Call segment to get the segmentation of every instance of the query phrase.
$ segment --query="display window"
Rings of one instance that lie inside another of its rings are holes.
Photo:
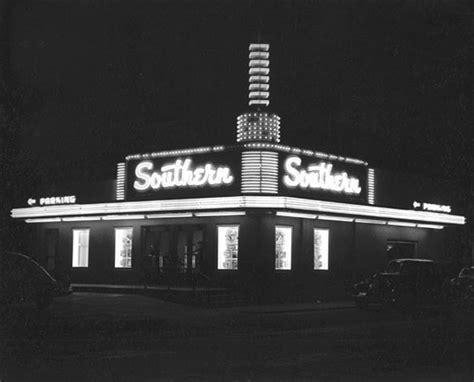
[[[132,264],[132,254],[133,232],[133,228],[115,228],[115,268],[131,268]]]
[[[292,227],[282,226],[275,226],[275,270],[291,270],[292,248]]]
[[[329,229],[325,229],[315,228],[314,231],[314,270],[328,270],[329,266],[328,262],[329,258]]]
[[[73,247],[72,266],[75,268],[88,267],[89,247],[89,235],[90,229],[73,229]]]
[[[218,270],[238,270],[239,225],[227,225],[225,226],[218,226]]]

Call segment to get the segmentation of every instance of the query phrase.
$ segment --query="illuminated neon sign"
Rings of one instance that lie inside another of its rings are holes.
[[[447,205],[441,205],[437,204],[429,203],[414,201],[412,206],[416,209],[420,208],[427,211],[450,213],[451,213],[451,206]]]
[[[345,171],[341,172],[333,172],[333,164],[322,162],[318,164],[311,164],[305,168],[301,168],[301,158],[297,156],[290,156],[285,160],[284,167],[285,174],[283,177],[283,183],[287,186],[293,188],[299,187],[303,189],[319,189],[332,191],[340,193],[353,194],[357,195],[361,193],[361,188],[359,184],[359,179],[349,176]]]
[[[38,204],[41,206],[49,205],[76,204],[76,196],[74,195],[70,195],[68,196],[61,196],[43,197],[39,198],[39,203],[36,199],[32,198],[29,198],[27,202],[29,206],[36,206],[34,205]]]
[[[135,169],[135,175],[137,179],[133,183],[133,187],[138,191],[145,191],[151,188],[154,190],[162,189],[194,187],[211,186],[218,186],[231,184],[234,179],[228,166],[217,167],[210,163],[193,168],[191,159],[187,158],[183,160],[178,158],[174,163],[163,165],[159,171],[154,170],[154,164],[150,161],[143,161],[138,164]]]

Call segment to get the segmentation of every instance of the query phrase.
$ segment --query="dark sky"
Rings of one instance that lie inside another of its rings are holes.
[[[21,113],[21,149],[26,152],[24,165],[46,181],[72,179],[100,179],[114,176],[115,163],[131,153],[214,144],[232,144],[235,140],[236,116],[247,109],[248,44],[260,37],[271,44],[271,108],[282,118],[282,143],[365,159],[373,166],[458,178],[471,173],[472,115],[473,13],[469,1],[252,1],[229,1],[32,0],[15,2],[10,18],[10,81],[18,96]]]

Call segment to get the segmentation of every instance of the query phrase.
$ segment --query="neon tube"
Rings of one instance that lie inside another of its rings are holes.
[[[416,224],[414,223],[402,222],[394,221],[390,221],[386,224],[394,226],[416,227]]]
[[[46,223],[55,222],[59,222],[62,220],[59,218],[41,218],[37,219],[25,219],[26,223]]]
[[[443,229],[444,227],[445,226],[439,225],[422,224],[417,224],[417,228],[435,229]]]
[[[318,219],[321,220],[335,221],[348,222],[353,222],[355,218],[351,218],[336,216],[318,215]]]
[[[277,211],[276,214],[277,216],[290,217],[299,218],[312,219],[316,219],[317,215],[313,214],[297,213],[293,212]]]
[[[190,213],[178,213],[158,214],[152,214],[146,215],[146,218],[151,219],[170,218],[186,218],[193,217],[193,214],[189,212]]]
[[[145,219],[145,215],[107,215],[102,217],[102,220],[132,220]]]
[[[66,217],[62,218],[62,221],[65,222],[85,221],[97,221],[101,220],[101,217],[99,216],[79,216],[75,217]]]
[[[356,223],[369,224],[376,224],[383,225],[387,224],[387,221],[381,220],[366,219],[362,219],[356,218],[355,221]]]
[[[193,214],[194,216],[199,217],[205,217],[224,216],[242,216],[246,215],[246,211],[218,211],[214,212],[197,212]]]
[[[81,216],[103,214],[170,212],[209,210],[222,210],[236,208],[275,209],[307,211],[322,213],[331,213],[351,217],[364,217],[388,220],[393,219],[408,220],[423,223],[431,223],[443,225],[448,224],[465,225],[465,217],[458,215],[449,215],[441,213],[409,210],[334,202],[279,196],[232,196],[230,197],[200,198],[144,201],[85,204],[16,208],[11,211],[11,217],[16,218],[42,218],[73,215]]]

